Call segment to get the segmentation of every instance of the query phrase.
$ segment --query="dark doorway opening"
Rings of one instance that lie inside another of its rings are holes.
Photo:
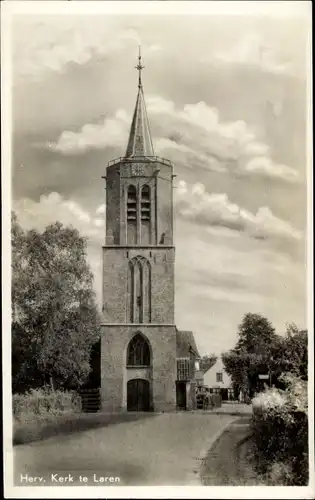
[[[181,409],[186,410],[187,405],[186,396],[186,383],[184,382],[176,382],[176,404],[178,409]]]
[[[221,395],[222,401],[228,401],[229,397],[228,396],[228,389],[224,388],[221,388]]]
[[[143,379],[133,379],[128,381],[127,386],[127,411],[150,411],[150,385],[148,381]]]
[[[81,397],[82,407],[82,411],[88,413],[94,413],[100,411],[101,407],[101,395],[100,391],[101,381],[101,344],[100,340],[93,345],[90,356],[90,366],[91,370],[89,375],[87,379],[79,391]]]

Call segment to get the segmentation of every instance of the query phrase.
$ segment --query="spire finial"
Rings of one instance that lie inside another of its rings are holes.
[[[138,88],[140,88],[142,87],[141,74],[142,69],[144,69],[144,67],[141,62],[141,46],[139,45],[138,63],[136,67],[135,68],[137,69],[139,73]]]
[[[125,156],[126,158],[139,157],[150,157],[154,156],[154,152],[152,142],[149,124],[146,109],[141,78],[141,72],[144,67],[141,61],[141,48],[139,45],[138,63],[135,68],[138,70],[139,74],[138,88],[136,104],[131,125],[127,148]]]

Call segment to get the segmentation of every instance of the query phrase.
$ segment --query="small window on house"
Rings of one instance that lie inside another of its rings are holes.
[[[223,374],[222,372],[218,372],[217,374],[216,372],[216,382],[223,382]]]

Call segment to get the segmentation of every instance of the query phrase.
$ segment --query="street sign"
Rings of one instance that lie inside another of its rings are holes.
[[[261,374],[258,376],[260,380],[267,380],[269,379],[269,375]]]

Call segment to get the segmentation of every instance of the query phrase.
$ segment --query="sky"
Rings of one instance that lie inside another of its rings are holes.
[[[98,303],[101,299],[101,248],[105,241],[104,203],[105,192],[102,178],[108,161],[124,154],[137,92],[137,50],[141,43],[144,66],[143,84],[155,153],[173,161],[176,175],[174,193],[175,214],[176,274],[175,318],[178,329],[193,330],[201,354],[220,353],[233,347],[237,339],[237,327],[246,312],[265,314],[281,335],[287,323],[294,322],[301,328],[306,327],[306,111],[306,45],[307,25],[305,16],[195,15],[139,15],[15,15],[12,26],[12,96],[13,100],[12,165],[12,205],[23,227],[41,229],[56,221],[72,225],[88,238],[88,259],[92,269]]]

